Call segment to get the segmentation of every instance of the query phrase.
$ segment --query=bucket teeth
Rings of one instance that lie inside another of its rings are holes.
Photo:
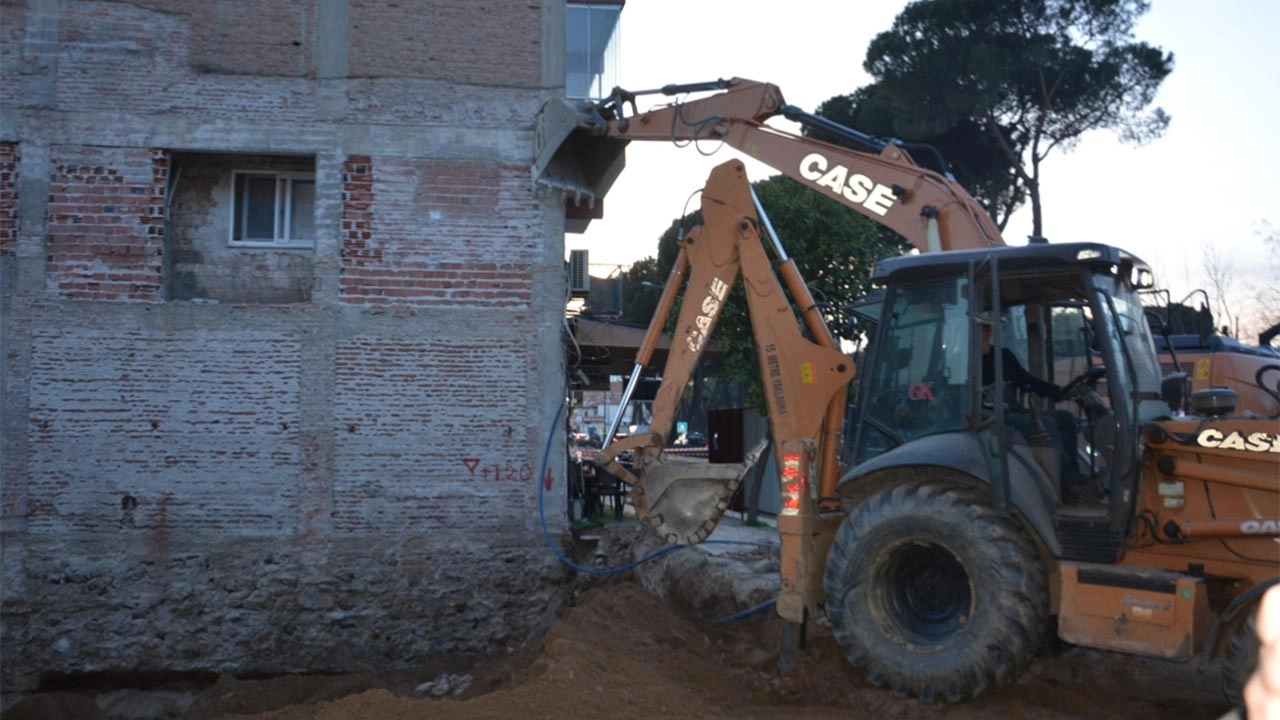
[[[660,460],[647,467],[632,494],[640,518],[654,534],[668,544],[691,545],[705,541],[714,530],[748,471],[755,465],[764,447],[762,442],[741,464],[713,464],[683,460]]]

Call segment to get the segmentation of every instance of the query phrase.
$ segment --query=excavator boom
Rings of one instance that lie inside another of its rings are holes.
[[[723,142],[897,232],[924,253],[1005,245],[999,230],[983,207],[953,180],[916,164],[901,143],[879,141],[786,105],[779,89],[771,84],[736,78],[715,83],[667,87],[657,93],[674,94],[694,90],[721,89],[716,95],[672,104],[628,116],[625,111],[638,94],[617,90],[611,99],[574,108],[561,100],[546,104],[539,115],[537,136],[540,146],[532,171],[537,182],[567,192],[570,206],[602,199],[621,169],[623,149],[629,141]],[[779,116],[817,125],[874,149],[866,152],[827,143],[765,125],[766,120]]]

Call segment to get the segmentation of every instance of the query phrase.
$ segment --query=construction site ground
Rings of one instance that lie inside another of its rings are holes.
[[[813,620],[794,671],[782,676],[776,670],[782,625],[770,608],[751,612],[770,600],[777,586],[776,534],[770,526],[750,527],[730,516],[705,545],[665,553],[624,573],[576,576],[571,607],[539,642],[491,658],[428,658],[412,672],[246,679],[223,677],[202,687],[64,692],[28,697],[2,714],[4,720],[30,718],[106,719],[179,718],[186,720],[251,717],[257,720],[470,720],[482,718],[567,718],[790,720],[829,718],[952,719],[1025,718],[1032,720],[1160,717],[1216,720],[1228,710],[1218,691],[1218,666],[1199,672],[1196,666],[1051,644],[1016,684],[993,697],[959,705],[925,705],[870,685],[845,659],[821,616]],[[599,571],[627,566],[662,549],[633,521],[587,529],[568,551],[573,563]]]

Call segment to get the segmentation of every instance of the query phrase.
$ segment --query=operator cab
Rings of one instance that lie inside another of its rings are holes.
[[[847,480],[893,466],[920,472],[960,471],[990,485],[996,506],[1035,506],[1043,522],[1061,526],[1064,517],[1089,517],[1103,537],[1085,541],[1109,546],[1123,538],[1140,469],[1139,434],[1142,424],[1171,412],[1161,393],[1160,368],[1137,291],[1151,284],[1151,271],[1134,256],[1102,244],[1083,243],[999,248],[900,257],[879,263],[872,279],[884,292],[854,309],[872,330],[859,387],[845,465],[853,468]],[[1034,382],[1008,363],[993,361],[1010,354]]]

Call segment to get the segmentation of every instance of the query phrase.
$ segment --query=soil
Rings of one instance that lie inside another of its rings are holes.
[[[1042,654],[1018,683],[993,697],[960,705],[925,705],[872,686],[851,667],[821,620],[811,622],[806,645],[790,675],[775,673],[781,626],[772,612],[763,612],[718,627],[674,610],[629,579],[589,589],[538,644],[495,659],[425,667],[419,673],[237,680],[226,676],[191,699],[179,716],[186,720],[242,719],[265,720],[470,720],[480,718],[614,718],[644,720],[676,718],[783,720],[830,718],[947,719],[1026,718],[1030,720],[1161,717],[1214,719],[1228,711],[1218,692],[1218,667],[1200,674],[1192,664],[1157,661],[1076,648]],[[5,718],[40,717],[95,720],[115,715],[64,695],[32,697],[5,713]],[[435,697],[421,685],[442,678]]]

